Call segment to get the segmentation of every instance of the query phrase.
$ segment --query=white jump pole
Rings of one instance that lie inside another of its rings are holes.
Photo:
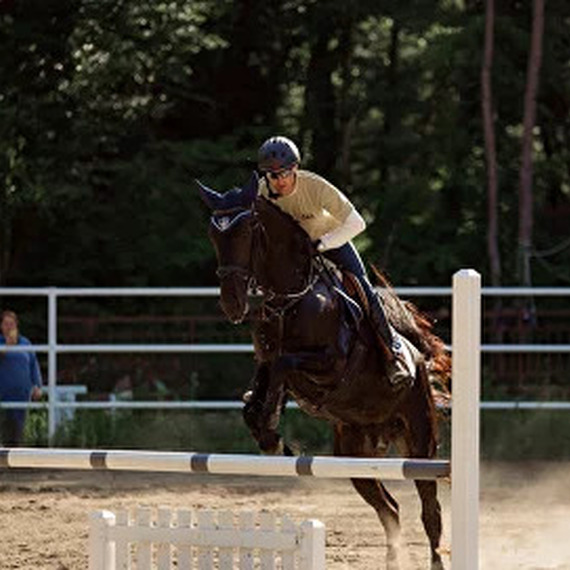
[[[478,549],[479,487],[479,421],[480,399],[480,354],[481,332],[481,279],[479,273],[470,269],[463,269],[454,274],[453,279],[452,348],[453,352],[452,369],[452,432],[451,436],[452,508],[451,520],[452,530],[452,570],[479,570]]]

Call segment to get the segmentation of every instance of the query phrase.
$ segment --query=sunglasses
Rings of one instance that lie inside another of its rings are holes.
[[[266,173],[268,177],[272,180],[278,180],[287,178],[293,174],[293,168],[287,168],[289,169],[284,169],[278,172],[270,172]]]

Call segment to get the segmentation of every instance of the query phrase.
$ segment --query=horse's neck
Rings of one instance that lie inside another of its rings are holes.
[[[306,285],[310,266],[310,261],[307,255],[302,252],[304,239],[299,230],[290,219],[286,219],[284,214],[273,206],[266,206],[262,220],[262,224],[264,237],[263,242],[260,246],[262,250],[258,256],[255,271],[257,280],[259,285],[276,293],[283,294],[297,292]],[[275,211],[270,210],[274,207]]]

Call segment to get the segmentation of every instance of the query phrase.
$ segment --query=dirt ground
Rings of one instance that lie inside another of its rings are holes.
[[[373,512],[352,489],[349,482],[338,480],[234,477],[106,472],[61,471],[0,471],[0,570],[79,570],[87,568],[88,512],[100,509],[114,510],[142,505],[156,507],[160,506],[241,510],[267,510],[287,514],[297,522],[310,518],[320,519],[326,525],[327,547],[327,569],[332,570],[363,570],[384,568],[384,536]],[[521,464],[486,464],[482,466],[480,517],[480,568],[486,570],[570,570],[570,491],[570,463],[525,463]],[[396,482],[387,484],[400,502],[407,569],[428,569],[428,546],[419,518],[419,504],[412,482]],[[446,483],[440,485],[440,496],[444,511],[444,547],[448,549],[450,542],[450,487]],[[449,551],[445,557],[449,568]]]

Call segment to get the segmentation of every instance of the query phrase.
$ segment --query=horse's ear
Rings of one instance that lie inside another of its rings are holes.
[[[195,180],[199,187],[200,195],[202,199],[205,203],[211,210],[215,210],[222,209],[221,207],[224,199],[222,195],[215,191],[209,188],[196,179]]]
[[[259,186],[259,178],[257,172],[253,170],[251,177],[242,189],[245,204],[251,204],[256,198],[258,194]]]

